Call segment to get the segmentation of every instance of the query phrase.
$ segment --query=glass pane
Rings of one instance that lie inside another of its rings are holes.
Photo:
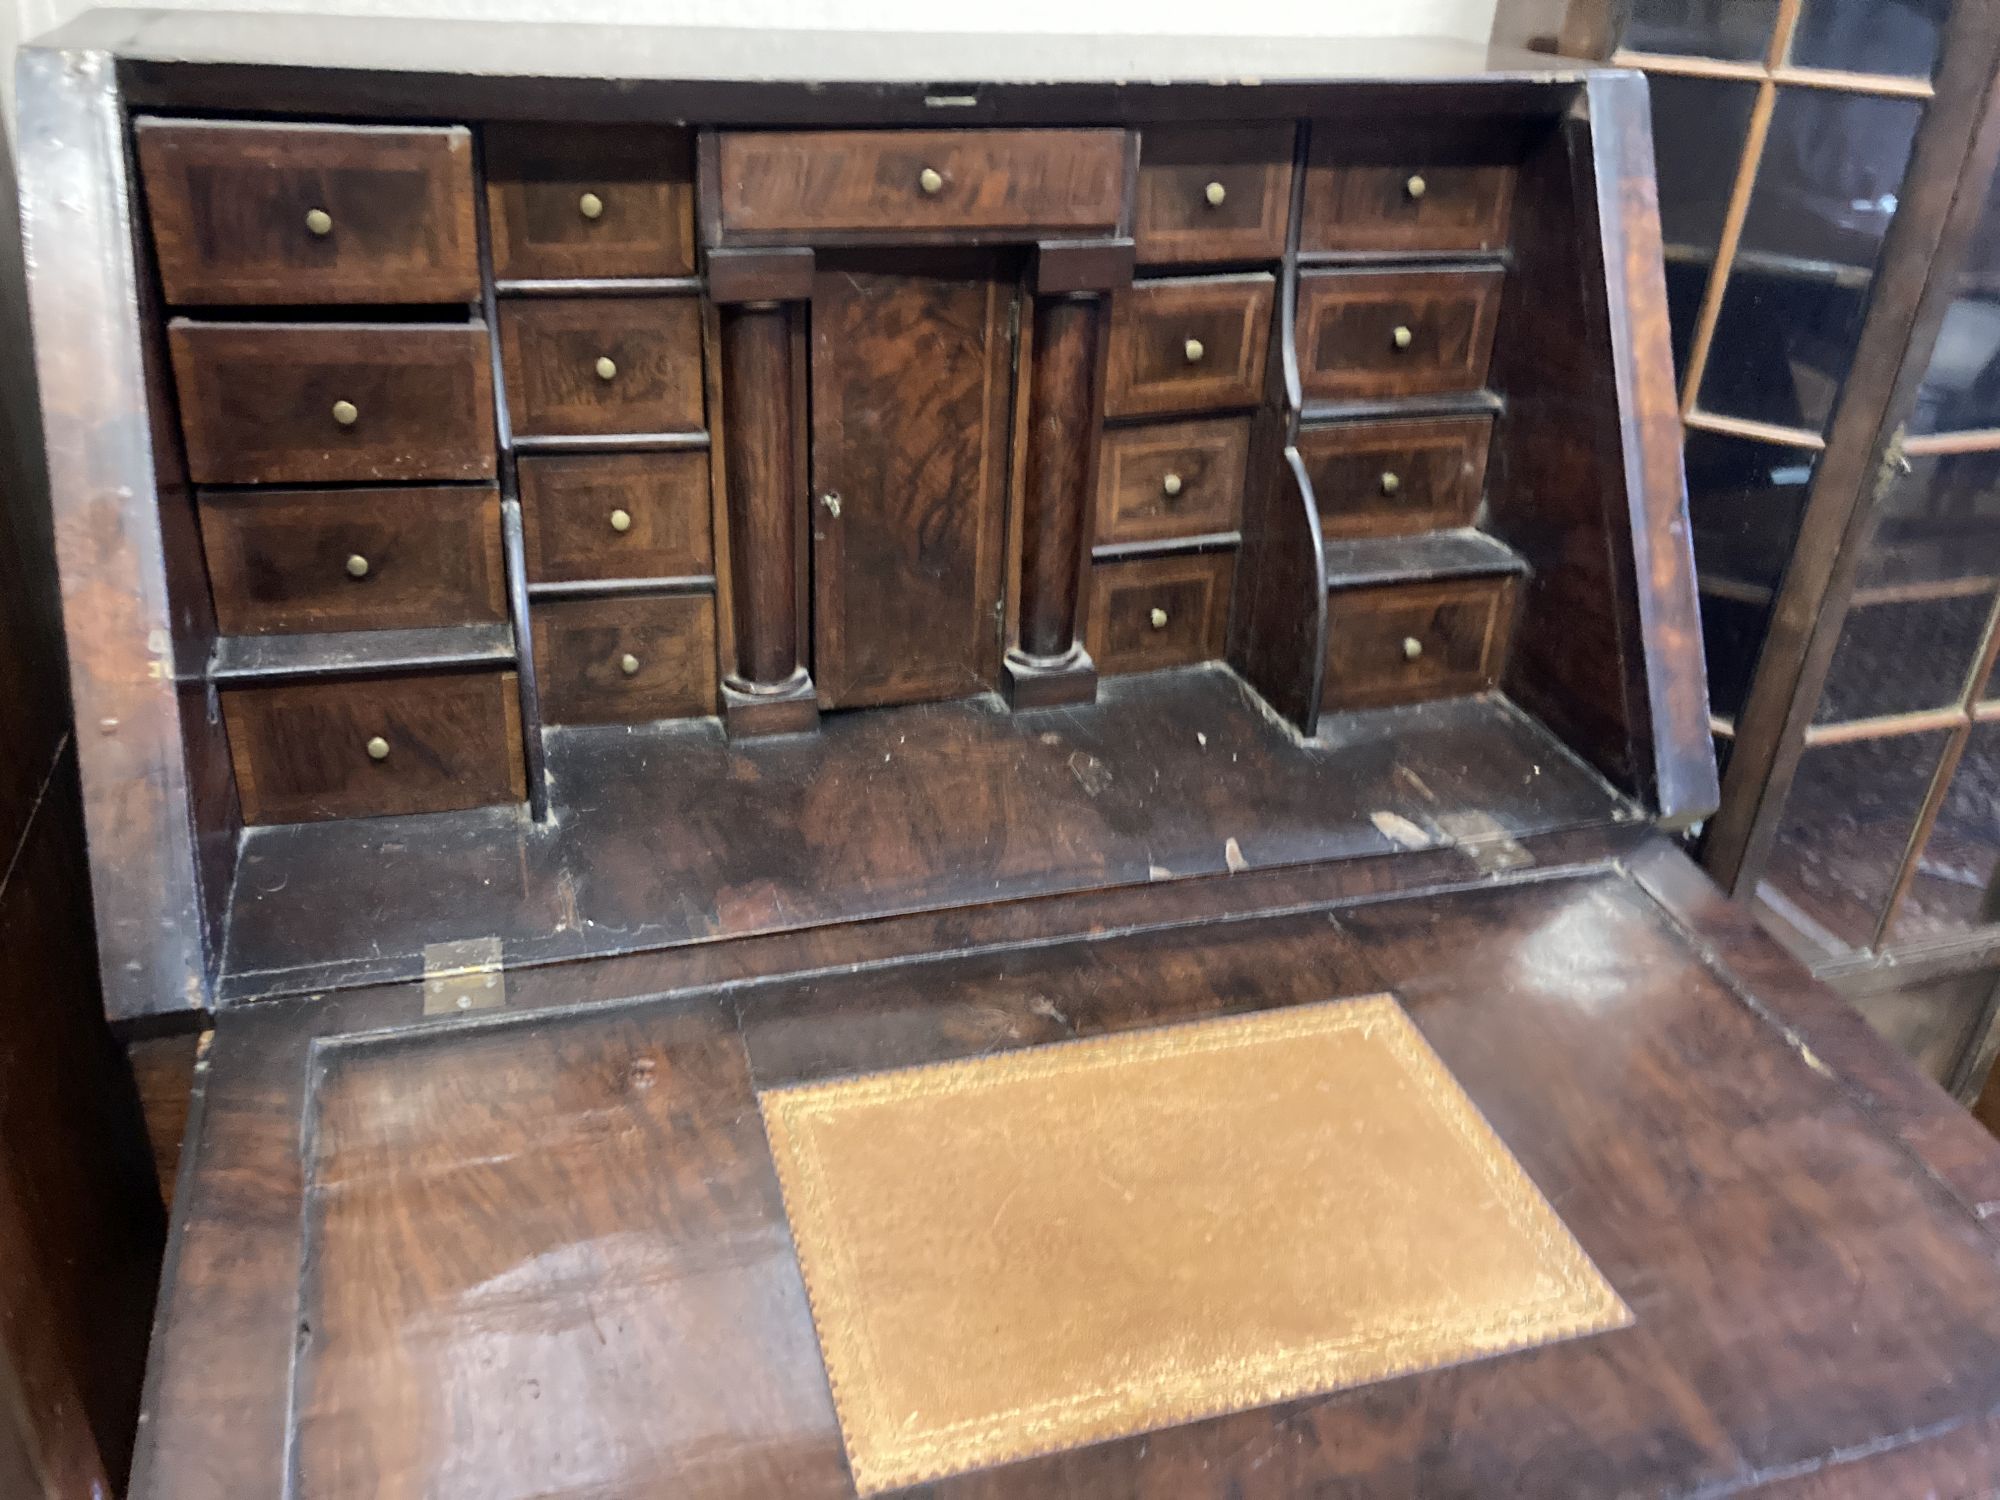
[[[1948,1086],[1968,1047],[1976,1041],[1974,1033],[1996,981],[1995,971],[1983,970],[1910,985],[1886,993],[1851,997],[1851,1002],[1873,1028],[1914,1062],[1937,1083]]]
[[[1975,724],[1919,860],[1912,883],[1887,933],[1890,945],[1902,946],[1953,935],[2000,920],[1995,884],[1996,867],[2000,867],[2000,724]]]
[[[1760,61],[1767,56],[1778,9],[1778,0],[1634,0],[1622,43],[1626,48],[1648,52]]]
[[[1700,405],[1710,411],[1817,431],[1824,426],[1853,357],[1882,239],[1892,218],[1922,106],[1913,101],[1849,95],[1827,90],[1786,89],[1779,94],[1700,393]]]
[[[1910,597],[1902,592],[1858,590],[1844,622],[1814,722],[1826,723],[1948,707],[1959,703],[1982,641],[1993,602],[1993,590],[1983,587],[1978,592]]]
[[[1946,312],[1909,428],[1912,433],[1950,432],[2000,427],[2000,182],[1990,187],[1966,262],[1960,272],[1954,300]]]
[[[1839,954],[1868,946],[1892,888],[1950,730],[1809,747],[1804,751],[1759,893],[1775,911],[1826,953]]]
[[[1790,61],[1799,66],[1915,77],[1929,77],[1937,59],[1942,29],[1951,8],[1948,0],[1807,0],[1791,42]]]
[[[1757,90],[1754,84],[1653,74],[1650,78],[1658,185],[1676,371],[1684,370],[1688,342],[1713,265]]]
[[[1767,629],[1773,600],[1796,539],[1816,452],[1810,451],[1690,430],[1686,448],[1686,465],[1712,711],[1731,719],[1741,710]]]

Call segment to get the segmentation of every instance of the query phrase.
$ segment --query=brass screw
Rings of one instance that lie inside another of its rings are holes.
[[[1153,629],[1162,629],[1168,624],[1168,615],[1164,609],[1155,607],[1150,610],[1150,622]]]
[[[1422,642],[1414,637],[1405,637],[1402,643],[1402,652],[1405,659],[1414,662],[1422,656],[1424,648]]]
[[[366,752],[371,759],[379,762],[386,759],[390,753],[390,746],[388,741],[379,735],[371,738],[366,742]]]
[[[1399,492],[1401,485],[1400,477],[1392,471],[1384,471],[1380,478],[1380,485],[1381,493],[1385,496],[1394,496]]]
[[[612,511],[609,518],[610,525],[614,531],[621,534],[629,531],[632,524],[632,517],[626,510],[619,508]]]
[[[1168,473],[1164,478],[1162,484],[1163,493],[1170,498],[1179,496],[1183,489],[1183,479],[1178,473]]]
[[[1413,200],[1421,199],[1427,191],[1427,183],[1421,175],[1412,175],[1407,180],[1405,185],[1407,196]]]
[[[1185,359],[1189,363],[1198,363],[1204,358],[1205,350],[1201,340],[1190,338],[1185,341],[1184,348]]]
[[[324,209],[316,207],[309,210],[305,216],[305,223],[310,233],[317,237],[329,236],[333,227],[332,217]]]
[[[358,421],[358,408],[348,400],[337,400],[330,410],[335,422],[344,427],[352,427]]]
[[[604,212],[604,203],[600,196],[593,192],[586,191],[579,197],[579,213],[587,220],[597,220]]]
[[[609,356],[599,356],[595,363],[595,372],[600,380],[609,382],[617,375],[617,365]]]
[[[1212,207],[1219,207],[1224,203],[1227,194],[1224,184],[1219,181],[1209,181],[1204,190],[1204,196],[1208,205]]]
[[[921,190],[925,195],[934,196],[942,190],[943,179],[940,173],[933,168],[925,167],[920,172],[918,182]]]
[[[622,674],[629,676],[635,675],[639,671],[640,663],[636,656],[628,653],[622,656],[619,664]]]
[[[357,579],[365,578],[370,570],[370,565],[365,556],[358,554],[353,554],[346,559],[345,570],[350,577]]]
[[[1392,338],[1394,346],[1397,350],[1407,350],[1413,343],[1413,332],[1408,326],[1398,325],[1393,331]]]

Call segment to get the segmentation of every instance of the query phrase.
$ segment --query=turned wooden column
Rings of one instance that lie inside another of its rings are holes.
[[[1131,282],[1130,242],[1043,244],[1037,255],[1021,511],[1018,635],[1003,664],[1008,700],[1017,709],[1093,701],[1096,693],[1096,669],[1076,632],[1101,425],[1100,370],[1111,288]]]
[[[798,731],[817,724],[817,701],[811,677],[799,658],[798,552],[802,496],[797,449],[799,418],[794,408],[793,325],[796,309],[811,292],[811,252],[744,252],[739,259],[716,251],[710,262],[710,296],[719,305],[722,425],[735,663],[723,682],[724,719],[731,736]]]

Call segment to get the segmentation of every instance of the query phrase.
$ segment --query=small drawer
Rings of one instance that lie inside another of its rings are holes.
[[[1103,434],[1098,478],[1095,541],[1099,544],[1141,542],[1234,531],[1239,529],[1251,426],[1248,416],[1150,425],[1110,430]]]
[[[543,719],[551,723],[631,723],[711,715],[716,712],[717,672],[714,599],[708,594],[659,596],[632,596],[537,602],[532,611],[537,676]]]
[[[873,238],[916,231],[995,231],[1019,239],[1038,233],[1114,233],[1120,223],[1130,145],[1126,132],[1113,129],[1040,129],[1032,130],[901,130],[724,132],[717,145],[720,220],[724,239],[737,242],[787,234]]]
[[[226,635],[406,629],[504,621],[507,617],[498,492],[491,487],[316,491],[207,491],[200,496],[201,529],[218,627]]]
[[[1298,352],[1303,392],[1308,399],[1333,401],[1471,392],[1484,386],[1493,345],[1504,273],[1498,269],[1455,269],[1315,271],[1299,277]]]
[[[689,131],[657,126],[493,125],[483,127],[485,174],[495,278],[502,280],[685,276],[695,272],[693,158]]]
[[[1471,694],[1489,689],[1499,676],[1512,619],[1514,584],[1511,578],[1476,578],[1336,589],[1329,594],[1324,706],[1328,711],[1381,706]]]
[[[1288,123],[1282,126],[1149,128],[1143,133],[1135,222],[1136,256],[1141,264],[1274,260],[1283,256],[1291,202],[1295,129]]]
[[[1295,442],[1316,496],[1324,532],[1328,537],[1347,538],[1402,535],[1471,525],[1482,494],[1492,418],[1484,416],[1355,422],[1301,429]]]
[[[408,128],[252,124],[143,119],[135,127],[137,157],[165,299],[179,305],[434,303],[477,301],[480,289],[470,133],[462,127]]]
[[[1257,273],[1233,276],[1142,281],[1114,295],[1105,400],[1106,415],[1116,417],[1175,414],[1254,406],[1263,398],[1275,280],[1268,274]]]
[[[488,335],[483,324],[238,324],[174,320],[168,330],[190,477],[196,484],[263,484],[487,479],[495,474],[495,426]]]
[[[1209,554],[1164,556],[1095,564],[1092,570],[1086,646],[1100,672],[1106,675],[1144,671],[1220,659],[1224,655],[1235,552],[1227,551]]]
[[[708,456],[704,451],[663,453],[524,457],[518,461],[527,572],[530,581],[549,582],[696,576],[713,573]]]
[[[703,427],[703,379],[699,304],[693,296],[628,298],[533,298],[506,301],[500,307],[501,338],[509,408],[515,432],[525,436],[650,434],[697,431]]]
[[[1346,130],[1316,126],[1301,203],[1301,250],[1472,253],[1500,250],[1507,245],[1521,142],[1501,130],[1489,140],[1426,147],[1406,141],[1357,144]]]
[[[255,824],[436,812],[525,799],[517,678],[512,672],[422,674],[224,689],[220,695],[245,821]]]

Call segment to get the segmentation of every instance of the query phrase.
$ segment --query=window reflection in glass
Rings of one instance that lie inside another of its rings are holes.
[[[1954,299],[1944,318],[1918,400],[1907,428],[1914,433],[1954,432],[2000,427],[2000,183],[1990,188],[1964,267],[1959,274]]]
[[[1729,719],[1739,712],[1764,640],[1776,591],[1796,539],[1816,453],[1809,449],[1787,447],[1690,430],[1685,456],[1712,712]]]
[[[1814,949],[1832,955],[1867,949],[1884,911],[1933,776],[1951,731],[1935,731],[1808,747],[1804,750],[1758,895]]]
[[[1893,217],[1921,108],[1918,102],[1799,88],[1780,90],[1700,392],[1699,406],[1713,412],[1814,431],[1823,429],[1852,360],[1882,240]]]
[[[1625,48],[1648,52],[1756,61],[1766,58],[1777,19],[1778,0],[1634,0],[1623,40]]]
[[[1716,254],[1756,95],[1756,85],[1740,82],[1655,75],[1650,78],[1658,187],[1676,372],[1684,372],[1688,345]]]
[[[1950,0],[1822,0],[1807,0],[1792,39],[1789,61],[1796,66],[1913,77],[1929,77],[1936,63],[1943,26],[1950,12]]]
[[[2000,886],[1996,886],[1996,870],[2000,870],[2000,724],[1975,724],[1940,808],[1938,819],[1919,857],[1910,888],[1891,923],[1887,939],[1892,947],[1956,935],[2000,921]]]

